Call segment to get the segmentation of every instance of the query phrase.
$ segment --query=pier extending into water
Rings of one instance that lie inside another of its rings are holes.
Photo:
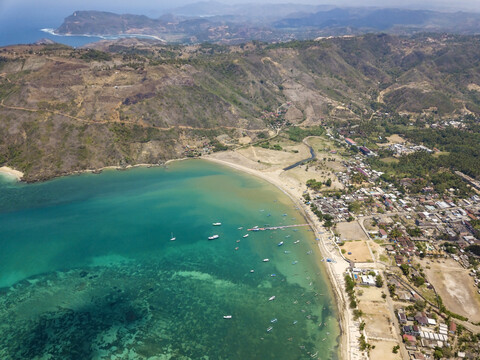
[[[246,230],[249,231],[260,231],[271,230],[275,230],[289,228],[296,227],[309,226],[309,224],[295,224],[291,225],[278,226],[270,227],[256,227],[248,229]]]

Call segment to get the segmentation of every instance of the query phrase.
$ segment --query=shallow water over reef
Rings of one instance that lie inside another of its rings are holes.
[[[306,222],[283,193],[271,185],[250,176],[204,161],[187,161],[170,164],[168,168],[141,168],[125,171],[105,171],[99,175],[88,174],[57,179],[45,183],[29,185],[0,182],[0,230],[0,359],[287,359],[338,359],[338,327],[334,304],[313,235],[306,227],[269,231],[246,232],[252,226],[301,224]],[[217,233],[220,238],[210,241],[206,238]]]

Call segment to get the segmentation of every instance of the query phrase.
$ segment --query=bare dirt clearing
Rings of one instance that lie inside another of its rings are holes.
[[[376,347],[370,351],[370,359],[375,360],[401,360],[401,356],[400,353],[394,354],[392,351],[393,347],[398,344],[398,342],[378,341],[369,341],[370,344]]]
[[[355,221],[351,222],[342,222],[338,223],[336,227],[337,231],[340,235],[340,241],[357,240],[369,240],[359,224]]]
[[[283,150],[277,150],[267,149],[257,146],[252,146],[240,149],[234,152],[244,158],[243,160],[236,156],[228,155],[231,159],[235,158],[241,161],[241,164],[248,167],[268,171],[279,171],[288,166],[302,160],[307,159],[311,156],[308,147],[303,144],[299,144],[283,138],[279,137],[269,141],[270,145],[280,145]],[[343,184],[340,183],[334,172],[341,171],[345,169],[342,163],[342,158],[339,154],[321,153],[317,153],[317,147],[322,150],[326,145],[323,143],[328,141],[320,137],[312,137],[308,139],[309,145],[312,141],[317,158],[310,163],[296,167],[285,172],[281,172],[280,177],[289,182],[292,187],[304,186],[309,179],[315,179],[316,181],[325,182],[329,179],[333,182],[330,187],[325,186],[321,189],[328,190],[343,189]]]
[[[378,143],[377,145],[381,147],[385,147],[390,145],[397,144],[406,143],[406,140],[401,137],[401,136],[397,134],[394,134],[386,138],[389,141],[386,143]]]
[[[364,313],[363,317],[366,321],[365,329],[367,333],[367,336],[374,337],[390,339],[395,339],[393,334],[393,326],[391,320],[389,311],[385,303],[373,302],[366,301],[364,302],[360,301],[359,306],[360,310]]]
[[[468,274],[468,270],[461,267],[458,263],[451,259],[441,259],[440,262],[432,261],[427,265],[425,260],[422,264],[425,268],[427,279],[435,288],[441,297],[445,306],[451,311],[469,318],[470,321],[475,322],[480,321],[480,296],[477,292],[472,279]],[[430,269],[426,268],[428,265]]]
[[[342,189],[345,187],[338,180],[338,179],[334,174],[329,171],[317,170],[312,166],[302,165],[288,171],[284,173],[290,177],[304,184],[311,179],[315,179],[316,181],[325,182],[330,178],[333,184],[329,187],[325,185],[322,188],[322,190],[327,190]]]
[[[372,287],[368,286],[370,287],[364,287],[360,288],[361,294],[362,295],[358,294],[358,299],[363,302],[363,301],[374,302],[384,303],[384,299],[382,299],[382,288]]]
[[[363,239],[359,241],[348,241],[340,248],[345,250],[344,257],[355,262],[373,262],[370,252],[366,243]]]
[[[237,151],[235,152],[252,161],[266,165],[271,169],[282,169],[285,167],[310,156],[308,149],[304,144],[295,145],[285,149],[290,151],[282,151],[267,149],[260,147],[251,146]],[[291,152],[293,150],[299,151],[297,153]]]

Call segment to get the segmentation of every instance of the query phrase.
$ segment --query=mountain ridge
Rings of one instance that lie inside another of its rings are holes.
[[[391,34],[408,35],[424,32],[467,34],[480,34],[480,14],[460,12],[450,13],[427,10],[414,10],[390,8],[333,8],[292,6],[288,4],[278,5],[224,5],[208,12],[208,16],[201,16],[200,12],[213,6],[210,2],[203,2],[196,8],[193,4],[189,15],[182,14],[184,7],[155,19],[142,15],[118,14],[94,11],[77,11],[67,17],[54,33],[61,35],[86,35],[109,36],[139,34],[159,37],[171,43],[191,43],[212,42],[230,44],[237,44],[254,40],[271,42],[312,39],[322,36],[355,35],[373,32],[383,32]]]
[[[480,116],[480,77],[478,70],[480,54],[479,36],[423,35],[408,37],[369,34],[364,36],[269,44],[255,42],[236,46],[209,44],[183,46],[162,44],[147,40],[127,39],[95,43],[85,49],[75,49],[58,44],[21,46],[0,48],[0,164],[24,171],[26,181],[35,181],[86,169],[97,169],[106,166],[123,166],[145,163],[155,164],[192,154],[191,149],[219,150],[254,141],[259,135],[266,136],[288,126],[310,127],[322,124],[361,123],[368,122],[376,112],[391,117],[405,116],[406,121],[423,121],[430,118],[453,119],[469,115]]]

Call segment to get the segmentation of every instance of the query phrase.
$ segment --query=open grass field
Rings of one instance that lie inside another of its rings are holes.
[[[441,156],[447,156],[451,153],[447,151],[440,151],[433,154],[433,156],[437,158]]]
[[[385,163],[398,163],[399,161],[399,159],[392,157],[385,157],[387,158],[382,158],[381,161]]]

